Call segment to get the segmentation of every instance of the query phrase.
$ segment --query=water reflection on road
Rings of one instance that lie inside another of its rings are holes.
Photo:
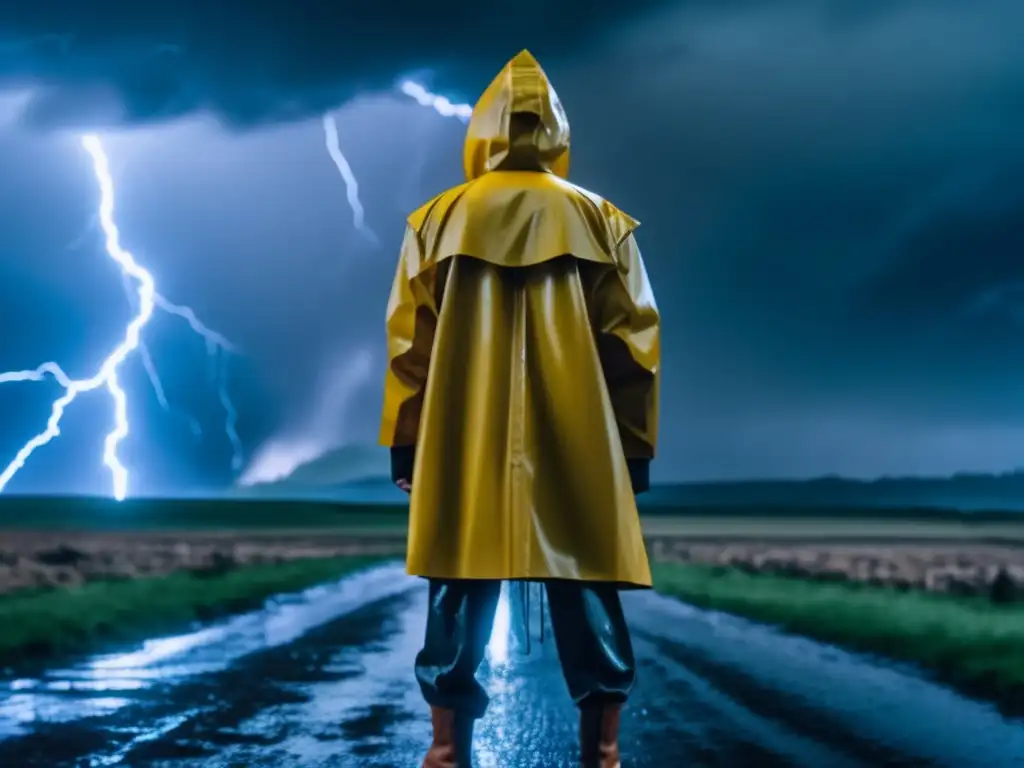
[[[0,693],[0,766],[132,766],[162,768],[417,766],[430,737],[427,713],[412,675],[412,661],[422,642],[426,605],[425,584],[405,576],[399,566],[385,566],[268,606],[266,610],[181,636],[154,641],[132,652],[102,657],[32,679],[8,679]],[[912,673],[724,615],[699,611],[647,592],[625,598],[633,629],[641,679],[624,717],[622,743],[630,766],[807,766],[811,768],[902,765],[997,766],[1024,765],[1024,729],[984,705],[965,699]],[[493,700],[475,735],[475,759],[480,768],[553,768],[575,765],[576,723],[552,642],[523,644],[520,602],[504,591],[481,677]]]
[[[371,602],[415,588],[418,580],[408,577],[399,565],[389,565],[359,573],[333,584],[318,586],[300,593],[269,599],[263,609],[187,633],[149,640],[136,650],[93,657],[68,667],[48,670],[36,678],[0,677],[0,738],[25,733],[34,722],[63,722],[109,713],[147,697],[146,693],[155,687],[165,696],[167,688],[194,677],[226,670],[234,661],[252,653],[290,643],[312,629]]]

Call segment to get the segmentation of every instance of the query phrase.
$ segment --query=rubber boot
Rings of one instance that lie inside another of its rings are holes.
[[[621,704],[584,706],[580,711],[580,730],[581,768],[621,768],[620,755],[618,742],[621,710]]]
[[[471,768],[472,739],[473,719],[457,714],[454,710],[437,707],[431,707],[431,717],[433,732],[433,741],[423,761],[422,768]]]

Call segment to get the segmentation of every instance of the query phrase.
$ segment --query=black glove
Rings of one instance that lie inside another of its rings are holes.
[[[413,474],[415,454],[415,445],[394,446],[390,450],[391,464],[391,479],[396,484],[401,480],[411,483]]]
[[[627,466],[634,494],[640,494],[649,490],[649,468],[651,459],[647,458],[627,458]]]

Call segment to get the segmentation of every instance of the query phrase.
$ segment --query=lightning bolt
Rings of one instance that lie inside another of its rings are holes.
[[[447,117],[455,117],[464,123],[468,123],[472,114],[472,105],[464,103],[454,103],[445,97],[432,93],[420,84],[410,80],[405,80],[400,83],[399,88],[402,93],[412,98],[421,105],[432,109],[442,116]]]
[[[359,186],[358,181],[340,146],[337,123],[332,114],[325,114],[322,120],[327,150],[337,169],[345,186],[347,199],[353,215],[353,223],[356,229],[374,246],[379,246],[379,241],[377,237],[365,222],[365,213],[359,195]]]
[[[121,245],[121,236],[115,220],[115,191],[108,158],[98,135],[82,136],[81,145],[90,157],[100,193],[97,221],[104,236],[106,253],[120,266],[126,289],[133,287],[134,315],[127,325],[121,342],[111,351],[91,378],[72,380],[56,362],[46,362],[34,369],[0,373],[0,383],[38,381],[52,377],[64,391],[54,402],[45,429],[26,442],[0,474],[0,493],[35,451],[59,436],[62,419],[67,409],[81,394],[105,387],[112,398],[114,426],[104,440],[103,462],[112,474],[114,498],[123,500],[127,494],[128,472],[117,456],[118,445],[129,433],[126,395],[118,379],[119,367],[135,352],[139,353],[162,406],[168,401],[142,337],[142,332],[158,308],[182,318],[213,347],[226,352],[235,349],[228,340],[202,324],[191,309],[171,303],[156,292],[154,277]],[[228,416],[229,434],[240,466],[240,444],[234,431],[236,415],[229,399],[222,397]]]
[[[359,183],[351,167],[340,146],[337,122],[332,114],[326,113],[322,119],[326,148],[340,175],[346,190],[347,201],[352,212],[354,226],[372,245],[379,246],[379,239],[366,223],[364,210],[359,193]],[[430,108],[445,117],[454,117],[467,124],[472,114],[472,106],[464,103],[454,103],[442,96],[432,93],[420,84],[410,80],[403,80],[399,86],[399,90],[422,105]]]
[[[138,349],[139,357],[158,403],[165,412],[184,419],[188,424],[193,436],[197,439],[202,438],[202,427],[194,417],[175,409],[171,406],[151,354],[145,342],[140,340]],[[98,223],[97,215],[93,215],[80,234],[65,246],[65,250],[72,251],[80,249],[86,242],[89,236],[95,233]],[[122,273],[122,283],[126,298],[134,311],[138,311],[138,303],[131,279],[126,273]]]
[[[224,429],[232,448],[231,468],[236,471],[240,470],[244,462],[244,451],[237,429],[237,413],[228,390],[230,356],[238,351],[236,346],[224,336],[205,325],[190,307],[174,304],[158,293],[154,293],[154,300],[156,307],[167,313],[181,318],[188,324],[192,331],[204,339],[214,373],[212,377],[218,393],[218,398],[225,413]],[[194,432],[198,424],[193,418],[188,417]]]
[[[315,460],[341,444],[337,439],[340,415],[333,412],[343,410],[351,400],[370,364],[369,353],[349,355],[339,365],[335,385],[339,391],[332,387],[324,402],[314,407],[314,421],[289,434],[276,437],[259,448],[255,454],[250,465],[237,481],[241,486],[248,486],[279,481],[291,476],[297,468]],[[322,116],[322,123],[327,150],[344,183],[355,226],[374,246],[379,244],[377,237],[366,225],[365,212],[359,197],[359,183],[340,147],[337,122],[331,112]],[[444,97],[432,93],[418,83],[409,80],[395,84],[401,92],[444,117],[455,117],[467,123],[473,108],[467,104],[456,104]]]

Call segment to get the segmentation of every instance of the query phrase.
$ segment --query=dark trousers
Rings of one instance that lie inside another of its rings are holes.
[[[635,659],[617,588],[612,584],[589,582],[552,580],[545,583],[555,644],[571,697],[578,706],[625,702],[635,680]],[[475,676],[489,641],[502,582],[494,580],[430,580],[428,617],[424,645],[415,660],[416,677],[428,705],[452,709],[471,718],[481,717],[489,699]]]

